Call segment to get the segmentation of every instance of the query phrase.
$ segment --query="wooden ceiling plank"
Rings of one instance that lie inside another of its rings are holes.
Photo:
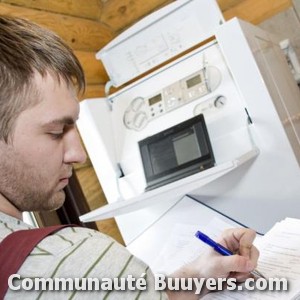
[[[100,0],[63,0],[65,1],[59,0],[37,0],[39,1],[33,0],[1,0],[2,3],[12,4],[28,8],[37,9],[50,12],[63,14],[64,15],[69,15],[84,18],[98,20],[101,14],[102,5]]]
[[[84,70],[87,84],[105,84],[109,79],[103,65],[101,61],[97,60],[96,60],[95,56],[96,52],[88,51],[75,51],[75,54],[79,60]]]
[[[48,12],[20,7],[18,6],[0,3],[0,13],[25,18],[31,20],[41,25],[54,31],[66,41],[71,48],[78,50],[93,50],[97,51],[107,44],[115,35],[109,27],[98,22],[69,16],[64,16]]]
[[[103,8],[102,13],[100,20],[102,22],[109,25],[113,30],[118,31],[123,30],[145,16],[167,4],[174,1],[158,0],[145,1],[133,0],[125,0],[121,1],[117,0],[111,0],[103,4]]]
[[[239,4],[244,1],[242,0],[217,0],[219,6],[221,10],[221,11],[225,11],[237,5],[238,4]]]
[[[292,0],[278,0],[274,1],[266,0],[245,0],[238,4],[232,8],[225,11],[223,13],[225,19],[228,20],[236,16],[244,20],[254,24],[258,24],[265,20],[282,11],[287,9],[292,6]]]
[[[90,84],[92,85],[87,85],[86,88],[85,92],[81,97],[79,94],[79,97],[80,101],[85,100],[83,99],[94,98],[104,97],[105,95],[105,85],[103,84]]]

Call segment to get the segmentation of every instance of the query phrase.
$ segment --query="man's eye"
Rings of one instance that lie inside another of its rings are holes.
[[[51,132],[49,133],[52,138],[55,139],[59,139],[63,137],[64,132]]]

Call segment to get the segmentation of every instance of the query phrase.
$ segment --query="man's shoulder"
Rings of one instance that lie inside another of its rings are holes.
[[[52,244],[70,246],[75,246],[79,244],[90,243],[95,243],[108,244],[115,241],[110,237],[98,231],[91,229],[83,227],[75,226],[69,226],[61,229],[57,231],[53,234],[46,237],[40,244]]]
[[[39,246],[35,248],[34,253],[40,251],[40,249],[46,250],[53,255],[57,257],[63,257],[66,255],[74,255],[80,253],[79,255],[89,256],[93,256],[95,252],[99,253],[106,252],[111,252],[110,250],[117,247],[119,253],[126,252],[126,256],[128,255],[128,251],[125,250],[126,248],[122,246],[112,238],[98,231],[82,227],[74,226],[69,226],[71,227],[66,227],[44,238],[38,245]]]
[[[1,212],[0,213],[0,241],[1,241],[8,235],[18,230],[24,230],[33,228],[33,227],[15,218]]]
[[[60,250],[62,245],[74,245],[83,241],[92,239],[97,240],[102,242],[105,241],[109,242],[113,240],[106,235],[100,232],[95,230],[77,226],[70,226],[61,229],[45,238],[41,243],[45,245],[49,245],[52,249],[51,245],[55,247],[56,245]],[[0,242],[8,235],[16,231],[23,230],[29,230],[34,228],[34,227],[20,220],[6,214],[0,212]]]

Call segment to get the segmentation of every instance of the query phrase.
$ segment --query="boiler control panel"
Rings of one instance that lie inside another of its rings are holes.
[[[220,85],[221,79],[221,72],[216,66],[208,66],[171,84],[145,98],[140,96],[134,98],[125,111],[123,117],[123,121],[126,128],[138,131],[142,129],[153,119],[159,117],[188,103],[204,96],[212,92]]]

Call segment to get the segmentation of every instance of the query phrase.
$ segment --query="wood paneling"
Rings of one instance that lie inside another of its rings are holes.
[[[143,17],[163,6],[174,1],[158,0],[145,1],[143,0],[137,1],[131,0],[123,0],[121,1],[108,1],[103,5],[103,9],[100,21],[110,26],[113,30],[117,31],[121,31],[129,25],[134,23]]]
[[[106,204],[107,202],[100,185],[98,180],[92,167],[85,167],[87,168],[82,168],[76,171],[77,176],[82,188],[84,194],[88,200],[91,211]],[[120,233],[115,220],[112,218],[105,220],[96,222],[97,226],[101,232],[105,233],[115,238],[120,243],[124,244],[123,240]]]
[[[219,6],[222,11],[225,11],[235,6],[236,5],[237,5],[244,1],[242,0],[217,0]]]
[[[238,17],[246,21],[250,22],[254,24],[258,24],[263,21],[280,12],[288,8],[292,5],[292,0],[278,0],[274,1],[270,0],[245,0],[241,1],[232,7],[228,9],[223,11],[224,19],[228,20],[234,17]]]
[[[79,60],[85,72],[86,81],[88,85],[97,84],[104,84],[108,81],[108,77],[103,66],[102,62],[98,60],[96,60],[95,56],[96,52],[88,51],[75,51],[75,54]]]
[[[87,85],[85,93],[78,98],[81,100],[89,98],[95,98],[104,97],[105,93],[105,85],[103,84],[95,84],[91,85]]]
[[[0,2],[17,5],[23,7],[31,8],[40,10],[45,11],[57,13],[66,15],[75,16],[82,18],[93,19],[98,20],[101,14],[102,1],[98,0],[37,0],[3,0]]]
[[[26,18],[52,30],[62,37],[72,48],[78,50],[97,51],[109,42],[114,37],[114,33],[109,28],[109,27],[98,22],[89,20],[62,15],[52,13],[38,10],[25,8],[8,4],[0,3],[0,13]]]

